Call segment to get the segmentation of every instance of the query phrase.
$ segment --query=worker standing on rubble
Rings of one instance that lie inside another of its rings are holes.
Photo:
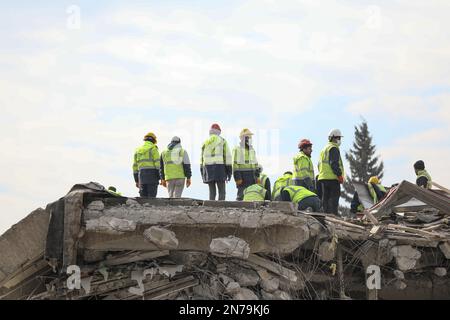
[[[161,184],[168,189],[169,198],[181,198],[185,183],[188,189],[191,184],[191,166],[188,154],[181,146],[181,139],[175,135],[172,139],[166,150],[162,152],[160,160],[160,168]]]
[[[236,200],[240,201],[243,200],[243,193],[246,188],[254,184],[259,183],[259,173],[258,164],[255,151],[252,145],[252,139],[253,133],[248,129],[243,129],[240,134],[240,144],[233,149],[233,174],[237,189],[237,196]]]
[[[243,201],[262,201],[266,200],[270,201],[270,194],[267,189],[263,188],[260,184],[253,184],[245,189],[243,192]]]
[[[271,200],[271,183],[269,177],[265,174],[263,173],[263,169],[262,165],[259,164],[258,168],[259,178],[259,185],[265,189],[266,189],[269,196],[269,199],[266,200]]]
[[[314,167],[311,159],[312,147],[312,143],[307,139],[303,139],[298,143],[299,153],[293,158],[294,164],[294,169],[293,180],[295,185],[302,186],[306,188],[311,191],[315,192],[315,180]]]
[[[299,210],[306,210],[310,207],[313,212],[319,212],[321,205],[319,197],[314,193],[306,188],[301,186],[288,186],[282,188],[281,193],[281,201],[290,201],[294,203]]]
[[[416,182],[416,184],[420,187],[426,188],[427,189],[431,189],[432,187],[432,179],[428,172],[425,170],[425,166],[424,161],[420,160],[414,164],[414,169],[417,177]]]
[[[215,200],[216,196],[216,186],[219,193],[219,200],[225,200],[226,195],[225,182],[230,181],[232,173],[232,166],[231,153],[226,140],[220,136],[221,132],[221,127],[217,124],[212,124],[210,131],[210,137],[203,143],[201,154],[201,164],[200,168],[203,182],[209,186],[209,200]]]
[[[157,139],[154,133],[150,132],[144,136],[144,144],[140,147],[136,149],[134,156],[133,171],[134,179],[139,190],[141,197],[145,197],[152,198],[156,197],[160,178],[160,157],[157,145]]]
[[[293,181],[292,179],[293,175],[292,172],[288,171],[275,181],[272,193],[272,200],[275,201],[281,201],[281,192],[282,188],[288,186],[293,185]]]
[[[340,154],[339,146],[341,145],[341,141],[342,135],[340,130],[334,129],[329,134],[328,139],[328,143],[322,151],[320,155],[319,168],[319,175],[318,179],[321,184],[322,190],[322,202],[324,213],[332,213],[338,216],[338,210],[340,195],[341,193],[340,186],[344,181],[344,169],[342,160]]]

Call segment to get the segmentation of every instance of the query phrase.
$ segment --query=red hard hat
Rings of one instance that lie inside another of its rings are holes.
[[[304,139],[300,141],[298,145],[299,148],[302,149],[306,148],[313,145],[310,140],[306,139]]]
[[[213,129],[221,131],[221,129],[219,125],[215,123],[211,126],[211,129]]]

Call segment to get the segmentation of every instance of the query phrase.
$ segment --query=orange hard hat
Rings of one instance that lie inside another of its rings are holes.
[[[306,139],[303,139],[299,142],[298,147],[299,149],[303,149],[309,147],[313,145],[310,140]]]

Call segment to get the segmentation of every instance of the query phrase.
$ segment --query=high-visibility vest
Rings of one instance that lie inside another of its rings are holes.
[[[145,141],[143,145],[136,149],[134,157],[133,169],[134,173],[138,172],[142,169],[158,169],[159,171],[160,165],[160,157],[158,149],[156,145],[149,141]]]
[[[381,199],[378,199],[377,195],[373,186],[371,183],[369,183],[367,184],[369,193],[371,196],[373,200],[374,204],[375,204]],[[386,193],[386,191],[385,187],[380,184],[376,184],[376,185],[379,189],[381,191],[385,193]]]
[[[238,146],[233,149],[233,171],[244,171],[255,170],[258,168],[258,164],[255,151],[252,147],[246,148],[247,147]]]
[[[164,170],[165,180],[181,179],[185,178],[184,168],[183,165],[183,161],[185,153],[184,149],[180,147],[175,147],[171,149],[167,149],[163,151],[161,156],[164,164]]]
[[[226,140],[219,136],[214,134],[212,134],[205,142],[202,147],[201,163],[202,167],[204,165],[220,164],[231,165],[231,157]]]
[[[319,173],[318,180],[338,180],[338,178],[331,168],[330,159],[330,150],[335,147],[339,149],[339,147],[336,143],[330,142],[326,145],[326,147],[321,151],[320,155],[319,168]],[[342,172],[342,176],[344,176],[344,169],[341,157],[339,160],[339,166]]]
[[[293,179],[296,180],[303,180],[307,178],[310,178],[313,182],[315,178],[314,171],[314,167],[310,157],[309,157],[301,151],[301,152],[294,157],[294,168]]]
[[[421,170],[417,172],[417,178],[424,177],[425,177],[429,180],[428,181],[426,188],[428,189],[431,189],[432,187],[432,181],[431,177],[427,171],[425,170]]]
[[[267,191],[266,189],[257,184],[253,184],[245,189],[243,193],[243,200],[246,201],[264,201]]]
[[[266,182],[268,178],[268,176],[266,174],[260,173],[260,178],[259,176],[260,181],[259,185],[263,187],[264,188],[265,188]]]
[[[288,174],[284,174],[282,177],[278,178],[274,184],[273,190],[272,193],[272,199],[274,199],[280,195],[281,189],[283,187],[293,185],[292,175]]]
[[[288,186],[283,189],[283,191],[287,191],[289,193],[291,200],[294,204],[297,204],[302,200],[308,197],[314,196],[318,196],[317,195],[306,188],[301,186]]]

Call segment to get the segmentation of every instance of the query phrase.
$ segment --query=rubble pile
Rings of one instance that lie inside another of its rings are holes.
[[[207,201],[191,199],[136,199],[112,196],[96,183],[76,186],[64,197],[42,209],[38,209],[0,237],[0,299],[180,299],[187,300],[210,299],[258,300],[325,299],[450,299],[450,279],[448,275],[450,257],[449,196],[441,193],[429,194],[427,189],[426,199],[420,199],[420,192],[409,185],[391,191],[386,201],[367,211],[364,219],[345,219],[324,214],[296,212],[290,202],[241,202]],[[400,193],[403,202],[414,201],[412,206],[394,199]],[[405,195],[414,190],[415,200]]]

